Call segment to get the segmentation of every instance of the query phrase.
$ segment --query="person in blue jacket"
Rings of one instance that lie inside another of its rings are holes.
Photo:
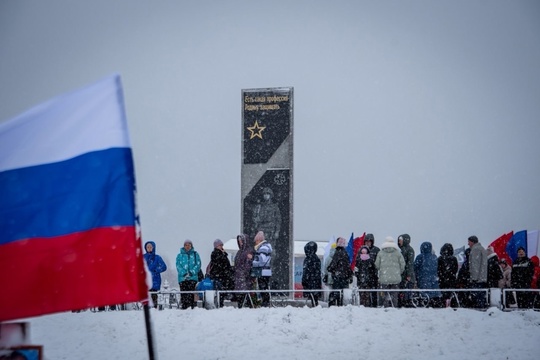
[[[414,269],[416,277],[418,289],[439,289],[438,268],[438,258],[433,252],[432,246],[431,242],[422,242],[420,249],[420,253],[416,258],[414,264]],[[437,307],[441,306],[441,291],[427,291],[429,292],[423,292],[429,296],[431,306]]]
[[[161,273],[167,270],[167,267],[161,256],[156,254],[156,247],[155,242],[151,241],[147,241],[144,246],[146,253],[144,254],[144,258],[152,277],[152,286],[149,291],[152,292],[156,292],[160,290],[161,286]],[[151,295],[154,307],[157,307],[157,294],[154,293]]]
[[[201,260],[199,254],[195,251],[191,240],[187,239],[176,258],[176,266],[178,274],[178,280],[181,292],[195,291],[196,285],[198,281],[198,274],[201,267]],[[194,293],[183,293],[181,296],[181,308],[186,309],[190,307],[193,309],[196,305]]]

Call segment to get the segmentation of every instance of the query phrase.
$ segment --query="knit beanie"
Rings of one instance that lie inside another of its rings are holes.
[[[256,235],[255,236],[254,241],[256,242],[260,240],[260,241],[264,241],[265,240],[265,236],[263,231],[258,231]]]
[[[218,239],[216,239],[213,243],[214,248],[216,248],[222,245],[223,245],[223,244],[222,240]]]

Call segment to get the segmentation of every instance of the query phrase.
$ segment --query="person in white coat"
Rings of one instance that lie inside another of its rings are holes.
[[[264,231],[259,231],[254,238],[255,242],[254,250],[255,252],[252,264],[252,276],[256,278],[257,280],[259,290],[262,290],[261,295],[263,307],[269,307],[270,303],[270,293],[265,290],[269,290],[269,285],[272,274],[271,266],[272,248],[271,244],[266,241]]]
[[[401,275],[405,269],[405,261],[402,255],[399,247],[391,236],[385,237],[385,242],[381,245],[380,250],[375,261],[375,265],[378,271],[379,288],[383,289],[399,289],[399,285],[401,281]],[[392,291],[390,292],[382,292],[378,302],[379,306],[390,307],[398,307],[398,291]]]

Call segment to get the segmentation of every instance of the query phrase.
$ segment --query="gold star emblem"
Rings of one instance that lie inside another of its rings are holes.
[[[263,139],[262,135],[262,131],[266,128],[265,126],[261,126],[259,125],[257,119],[252,127],[247,127],[247,129],[251,132],[250,139],[250,140],[254,138],[254,137],[258,137],[261,139]]]

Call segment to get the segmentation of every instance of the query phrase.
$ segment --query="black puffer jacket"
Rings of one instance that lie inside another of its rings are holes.
[[[454,251],[452,244],[447,243],[442,246],[440,251],[440,255],[438,259],[438,269],[439,285],[441,289],[452,289],[456,288],[456,277],[458,270],[458,263],[457,258],[453,255]]]
[[[306,257],[303,264],[302,285],[304,290],[318,289],[322,288],[321,266],[321,262],[319,258],[316,253],[318,247],[316,242],[310,241],[304,246],[304,250]],[[304,293],[304,297],[309,297],[309,293]]]
[[[374,260],[370,257],[369,253],[369,249],[367,246],[363,246],[359,251],[356,259],[355,266],[355,275],[357,278],[357,285],[359,288],[366,289],[376,288],[377,282],[377,270],[375,266]],[[366,253],[365,259],[362,259],[362,252],[363,248],[367,250],[367,255]]]
[[[212,279],[217,280],[221,283],[222,289],[226,290],[230,290],[234,289],[234,276],[231,265],[226,252],[216,248],[211,252],[211,264],[210,275]]]
[[[526,289],[531,287],[532,278],[534,274],[534,265],[530,259],[526,256],[524,257],[518,257],[512,265],[512,269],[511,280],[512,288]]]
[[[350,265],[349,257],[344,247],[337,246],[332,260],[327,269],[329,273],[331,273],[333,280],[333,288],[335,289],[348,287],[348,285],[352,280],[352,276],[353,274]]]
[[[496,253],[491,253],[493,254],[488,255],[488,273],[487,277],[488,283],[488,287],[493,288],[497,288],[499,282],[503,276],[502,270],[500,266],[498,257]]]

